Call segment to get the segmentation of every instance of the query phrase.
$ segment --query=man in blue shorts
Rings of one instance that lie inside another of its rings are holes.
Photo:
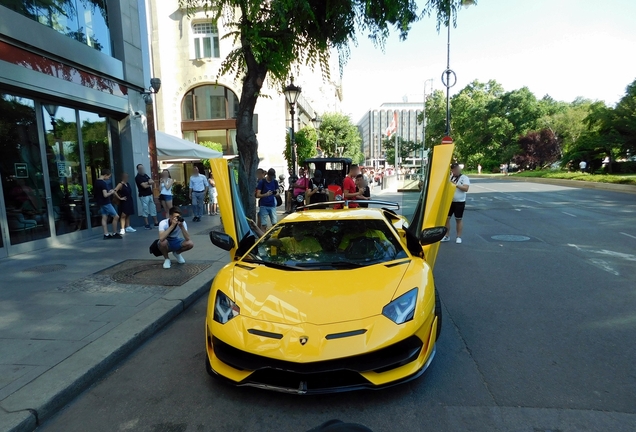
[[[118,232],[117,228],[119,217],[111,202],[111,196],[116,192],[111,188],[110,188],[107,182],[111,177],[111,171],[108,169],[102,169],[100,177],[96,181],[94,185],[94,195],[95,201],[99,209],[101,216],[101,223],[104,233],[103,238],[104,240],[113,239],[122,239],[122,236]],[[107,224],[109,215],[112,219],[113,233],[109,233]]]
[[[192,249],[194,245],[188,232],[186,223],[181,215],[181,210],[177,207],[173,207],[169,209],[169,215],[167,219],[162,220],[159,224],[159,236],[158,249],[162,252],[164,259],[163,269],[168,269],[172,266],[169,257],[171,251],[179,264],[184,264],[185,260],[181,254],[186,251]]]

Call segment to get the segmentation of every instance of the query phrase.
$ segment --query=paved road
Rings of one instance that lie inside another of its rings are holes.
[[[379,392],[363,392],[315,397],[298,397],[248,389],[229,388],[210,380],[203,369],[204,354],[203,323],[206,301],[201,301],[43,427],[41,431],[303,431],[332,417],[365,424],[377,431],[591,431],[636,431],[636,200],[634,195],[494,180],[475,180],[470,190],[462,245],[451,243],[442,245],[435,276],[444,306],[445,319],[436,358],[429,372],[418,381]],[[415,199],[415,193],[393,197],[404,201],[406,214]],[[498,235],[527,237],[527,241],[496,241]]]

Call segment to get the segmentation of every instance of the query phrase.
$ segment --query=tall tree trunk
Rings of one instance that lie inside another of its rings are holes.
[[[243,79],[243,83],[237,116],[237,134],[236,138],[239,157],[239,189],[243,206],[248,217],[255,218],[255,207],[256,171],[259,163],[258,150],[258,142],[253,125],[253,117],[256,104],[268,69],[255,61],[251,51],[246,50],[247,73]]]

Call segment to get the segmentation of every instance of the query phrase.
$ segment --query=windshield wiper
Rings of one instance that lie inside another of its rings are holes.
[[[305,269],[280,263],[271,262],[267,261],[262,261],[251,259],[243,259],[242,262],[250,263],[254,264],[263,265],[268,267],[277,269],[282,270],[301,271],[305,270]]]

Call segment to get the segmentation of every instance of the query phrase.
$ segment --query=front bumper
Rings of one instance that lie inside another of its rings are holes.
[[[214,337],[208,337],[208,360],[214,373],[225,381],[237,386],[247,386],[294,394],[314,394],[331,393],[365,389],[379,389],[395,385],[418,378],[427,369],[435,355],[435,338],[437,322],[436,317],[432,324],[426,328],[422,328],[412,336],[382,349],[358,355],[328,360],[303,363],[291,362],[262,356],[246,352],[233,347]]]

